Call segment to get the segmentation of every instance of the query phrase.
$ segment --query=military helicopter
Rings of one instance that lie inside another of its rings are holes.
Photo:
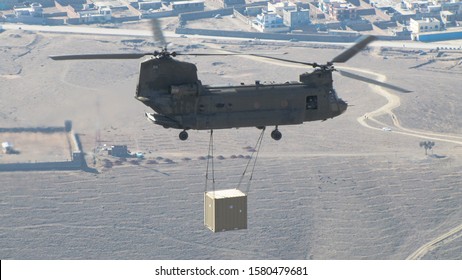
[[[214,55],[247,55],[239,53],[218,54],[204,53],[187,53],[169,52],[158,21],[154,20],[152,25],[155,41],[160,42],[163,47],[160,51],[148,53],[90,54],[67,55],[49,56],[55,60],[96,59],[137,59],[147,56],[151,56],[141,63],[138,84],[136,89],[135,98],[154,110],[155,113],[145,113],[146,117],[155,124],[168,128],[180,129],[179,140],[188,140],[188,130],[207,130],[249,127],[265,128],[267,126],[275,126],[270,136],[275,140],[280,140],[283,134],[278,130],[278,126],[299,124],[310,121],[324,120],[338,116],[346,111],[348,104],[338,97],[333,86],[332,72],[336,71],[344,76],[399,91],[404,92],[408,91],[398,87],[334,68],[334,63],[342,63],[347,61],[376,39],[374,36],[363,36],[353,45],[325,64],[303,62],[256,54],[246,54],[254,56],[314,67],[314,71],[300,74],[298,82],[290,82],[275,84],[265,84],[258,81],[250,85],[221,86],[203,85],[198,78],[195,64],[173,59],[179,55],[193,55],[197,56]]]

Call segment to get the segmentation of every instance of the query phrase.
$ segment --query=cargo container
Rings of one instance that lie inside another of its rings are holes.
[[[241,229],[247,229],[247,195],[238,189],[226,189],[224,190],[210,191],[204,193],[204,222],[205,226],[214,232]]]

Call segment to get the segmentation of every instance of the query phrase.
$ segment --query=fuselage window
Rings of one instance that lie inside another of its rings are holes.
[[[309,110],[314,110],[318,108],[317,96],[307,96],[306,99],[306,109]]]

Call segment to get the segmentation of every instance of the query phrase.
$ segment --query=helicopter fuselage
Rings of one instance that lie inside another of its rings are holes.
[[[202,85],[197,76],[197,70],[194,64],[175,60],[169,57],[165,58],[151,58],[141,64],[140,79],[135,97],[140,101],[154,110],[155,114],[147,114],[148,119],[166,128],[174,128],[186,130],[191,129],[203,130],[248,127],[259,127],[300,124],[309,121],[325,120],[342,114],[347,109],[347,104],[337,96],[332,84],[332,69],[317,69],[310,73],[300,74],[300,82],[274,83],[261,83],[257,81],[251,85],[223,86],[214,86]]]
[[[332,72],[337,71],[340,75],[360,81],[405,93],[410,91],[400,87],[343,70],[334,69],[334,63],[345,63],[377,38],[370,35],[359,37],[354,44],[326,63],[322,64],[279,58],[258,54],[247,54],[247,55],[313,67],[314,71],[301,74],[298,82],[274,83],[261,83],[257,81],[252,85],[222,86],[211,86],[203,85],[197,76],[197,67],[191,63],[179,61],[172,58],[183,53],[168,52],[158,21],[153,21],[153,29],[156,40],[164,45],[161,51],[142,53],[87,54],[55,55],[49,57],[55,60],[101,59],[136,59],[150,55],[150,58],[141,63],[139,78],[135,98],[154,110],[155,113],[145,113],[146,117],[153,122],[166,128],[175,128],[184,130],[179,134],[180,140],[186,140],[188,136],[187,130],[191,129],[202,130],[207,130],[246,127],[256,127],[261,128],[274,125],[275,129],[271,132],[271,137],[276,140],[280,140],[282,136],[278,129],[278,125],[292,125],[310,121],[324,120],[341,115],[348,107],[347,103],[338,97],[333,87]],[[202,56],[219,55],[246,55],[239,53],[232,52],[227,54],[197,53],[188,53],[188,55]]]

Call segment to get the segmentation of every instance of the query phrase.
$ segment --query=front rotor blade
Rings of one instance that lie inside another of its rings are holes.
[[[331,62],[334,63],[342,63],[347,61],[354,56],[364,48],[370,43],[375,40],[377,39],[377,37],[370,35],[364,35],[366,36],[361,36],[355,44],[349,48],[344,51],[340,54],[334,58],[333,58]]]
[[[175,52],[175,55],[181,55],[200,56],[259,56],[264,57],[263,55],[247,53],[207,53],[185,53]],[[272,57],[268,57],[266,58],[270,58]]]
[[[343,76],[354,79],[362,81],[368,83],[380,86],[386,88],[405,93],[413,92],[406,89],[393,85],[368,78],[342,70],[340,70],[336,69],[336,71],[340,73]]]
[[[151,22],[151,26],[154,39],[154,42],[161,45],[162,48],[166,48],[167,46],[167,44],[164,36],[162,31],[160,22],[158,19],[154,18]]]
[[[88,54],[66,55],[55,55],[49,56],[51,59],[56,60],[81,60],[102,59],[136,59],[141,58],[147,55],[151,55],[148,53],[121,53],[117,54]]]
[[[320,66],[316,63],[313,63],[298,61],[286,59],[278,58],[264,55],[254,54],[250,54],[248,55],[258,57],[265,58],[280,61],[297,64],[306,65],[314,67]]]

